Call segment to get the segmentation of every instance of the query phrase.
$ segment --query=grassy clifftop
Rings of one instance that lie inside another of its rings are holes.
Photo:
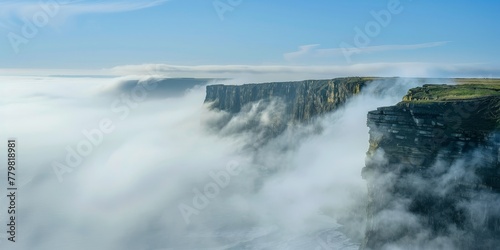
[[[422,87],[419,87],[409,90],[407,94],[403,98],[403,102],[422,102],[451,101],[471,99],[494,96],[500,96],[500,79],[456,79],[457,85],[437,85],[427,84]]]

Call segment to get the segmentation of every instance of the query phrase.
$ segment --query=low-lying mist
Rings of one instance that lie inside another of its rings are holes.
[[[492,150],[493,138],[484,144],[464,153],[459,157],[452,158],[446,150],[441,150],[433,163],[428,166],[422,165],[418,171],[401,174],[402,171],[379,173],[370,181],[373,186],[372,199],[376,200],[374,212],[370,222],[372,226],[371,230],[376,234],[372,239],[375,249],[387,250],[414,249],[441,249],[445,250],[464,249],[497,249],[499,241],[497,236],[500,225],[500,195],[494,190],[483,184],[484,176],[491,175],[499,171],[492,168],[497,160],[498,153]],[[384,152],[381,148],[372,160],[376,163],[387,165],[387,160],[384,156]],[[498,133],[492,137],[498,140]],[[400,165],[399,171],[406,166]]]
[[[5,83],[0,86],[0,113],[4,140],[14,136],[18,141],[18,161],[19,205],[17,217],[19,239],[14,246],[18,249],[226,249],[357,249],[364,235],[366,195],[366,183],[361,177],[368,145],[367,112],[381,106],[392,105],[399,102],[408,89],[423,83],[406,79],[390,81],[379,80],[372,83],[340,109],[306,124],[290,126],[283,133],[267,141],[266,132],[271,120],[280,115],[280,99],[267,104],[253,104],[232,118],[220,111],[209,110],[204,102],[206,85],[214,82],[197,83],[181,91],[176,87],[174,96],[159,80],[148,78],[94,78],[2,77]],[[7,198],[1,200],[2,207],[7,207]],[[0,178],[5,179],[6,171],[1,171]],[[0,241],[7,240],[4,233]],[[0,217],[3,224],[8,220]]]

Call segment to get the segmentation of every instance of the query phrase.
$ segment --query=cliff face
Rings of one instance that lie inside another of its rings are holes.
[[[239,113],[245,105],[258,102],[276,100],[282,101],[285,105],[283,114],[286,121],[297,122],[303,122],[312,118],[317,115],[323,114],[333,110],[345,103],[347,99],[354,95],[358,94],[370,79],[352,77],[354,78],[341,78],[329,80],[312,80],[296,82],[265,83],[261,84],[247,84],[239,86],[219,85],[213,85],[207,86],[207,93],[205,103],[211,103],[210,107],[214,109],[226,111],[233,114]]]
[[[427,85],[422,88],[410,90],[401,103],[390,107],[383,107],[369,113],[367,124],[370,129],[370,145],[362,175],[367,180],[369,197],[367,229],[362,249],[389,249],[394,246],[403,249],[493,249],[499,245],[500,223],[499,197],[500,191],[500,137],[498,132],[500,112],[500,97],[495,95],[479,97],[476,90],[471,93],[460,90],[461,95],[455,95],[459,87]]]

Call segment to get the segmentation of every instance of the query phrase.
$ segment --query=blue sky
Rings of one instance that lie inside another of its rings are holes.
[[[295,67],[330,66],[353,68],[357,65],[370,65],[406,63],[412,65],[437,65],[444,67],[455,65],[454,70],[466,68],[481,74],[496,74],[500,61],[500,39],[498,14],[500,10],[500,2],[463,0],[449,1],[414,0],[338,0],[297,1],[283,0],[268,1],[260,0],[205,0],[135,1],[120,0],[98,1],[67,1],[60,0],[55,14],[47,12],[37,1],[1,1],[0,46],[0,68],[104,69],[130,65],[155,64],[183,66],[221,65],[244,65],[253,66],[274,65]],[[26,19],[33,23],[37,17],[39,21],[34,37],[26,37],[22,32]],[[390,13],[390,20],[384,25],[373,16],[373,13]],[[369,38],[356,46],[357,27]],[[357,51],[347,58],[343,49],[347,44]],[[366,27],[377,22],[379,28],[372,26],[372,35],[368,35]],[[45,25],[43,15],[48,18]]]

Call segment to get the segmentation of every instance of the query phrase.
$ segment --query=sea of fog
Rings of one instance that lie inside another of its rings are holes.
[[[6,152],[8,138],[17,138],[17,163],[16,244],[9,244],[5,226],[1,228],[0,248],[49,250],[60,249],[86,250],[91,249],[121,250],[130,249],[358,249],[363,237],[365,217],[366,185],[361,176],[369,139],[366,117],[368,111],[399,102],[408,89],[417,84],[406,78],[395,82],[374,81],[359,95],[351,99],[344,107],[309,124],[292,127],[279,136],[263,141],[262,134],[277,111],[274,105],[260,109],[252,107],[228,120],[227,113],[209,110],[204,102],[206,85],[221,82],[209,80],[183,85],[158,84],[156,77],[136,76],[111,78],[73,77],[2,76],[0,88],[1,152]],[[8,223],[8,198],[3,194],[0,201],[0,226]],[[6,169],[0,170],[0,189],[6,190]],[[256,125],[247,130],[249,122]]]

